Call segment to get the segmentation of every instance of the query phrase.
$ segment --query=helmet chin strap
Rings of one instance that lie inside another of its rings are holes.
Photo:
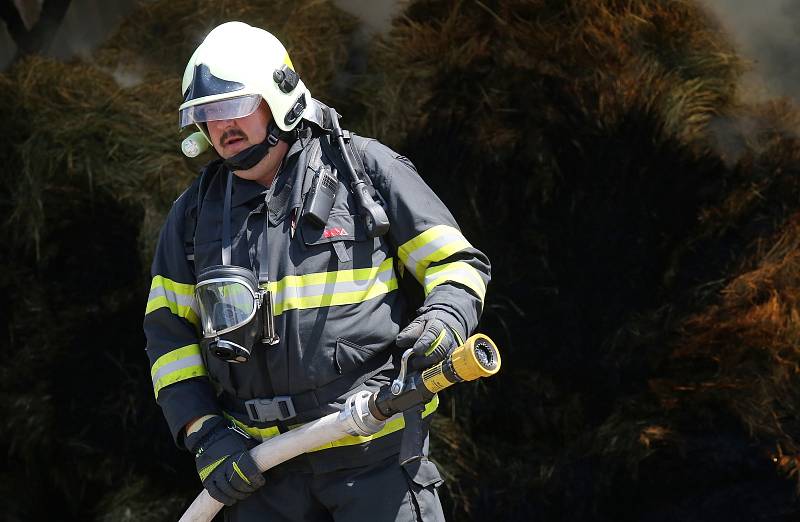
[[[282,132],[273,121],[270,121],[267,127],[267,133],[265,138],[261,143],[250,146],[224,161],[224,165],[233,171],[243,170],[247,170],[253,167],[267,155],[270,149],[276,145],[281,138],[285,139],[289,138],[294,134]]]

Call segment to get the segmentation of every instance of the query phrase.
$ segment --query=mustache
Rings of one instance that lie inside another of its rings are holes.
[[[224,146],[225,141],[231,138],[237,137],[238,138],[247,139],[246,134],[240,129],[236,128],[232,128],[227,130],[220,136],[219,141],[219,146]]]

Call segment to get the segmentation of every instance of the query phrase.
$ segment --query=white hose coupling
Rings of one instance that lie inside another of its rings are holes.
[[[385,426],[385,421],[381,421],[375,418],[371,413],[369,409],[369,401],[372,396],[371,392],[363,390],[353,394],[347,398],[344,409],[339,413],[339,421],[345,424],[350,435],[361,436],[369,436],[381,430]]]

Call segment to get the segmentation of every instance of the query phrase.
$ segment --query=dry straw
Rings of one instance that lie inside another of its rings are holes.
[[[722,509],[742,501],[727,486],[745,482],[749,467],[725,460],[727,443],[779,477],[761,488],[781,492],[780,473],[796,476],[798,397],[798,215],[800,157],[797,108],[784,100],[749,106],[739,98],[738,78],[745,67],[716,23],[693,1],[418,0],[410,2],[385,39],[375,44],[370,66],[343,111],[362,133],[376,136],[410,157],[457,216],[469,239],[493,257],[493,278],[481,328],[496,337],[504,351],[504,370],[495,381],[454,391],[443,398],[443,418],[434,423],[434,455],[450,481],[448,507],[453,519],[597,519],[632,519],[628,494],[635,489],[641,502],[674,510],[689,509],[665,502],[662,489],[692,482],[695,494]],[[196,174],[197,166],[179,156],[175,113],[183,64],[206,31],[223,20],[238,19],[268,28],[284,40],[299,71],[316,96],[328,100],[337,70],[343,66],[352,21],[326,2],[163,1],[143,2],[92,62],[61,64],[35,57],[21,62],[0,78],[0,154],[4,157],[6,236],[38,259],[60,244],[48,225],[72,218],[93,201],[111,198],[138,232],[143,260],[149,258],[155,234],[171,201]],[[24,265],[15,264],[5,281],[21,276],[11,295],[24,295],[25,324],[48,324],[50,289]],[[70,348],[55,344],[33,354],[49,354],[3,368],[9,389],[26,389],[25,374],[52,371],[47,362]],[[145,511],[141,497],[153,494],[135,474],[103,503],[110,518],[119,513],[118,500]],[[35,451],[49,431],[3,432],[16,454]],[[30,405],[41,426],[52,426],[52,404],[18,393],[13,404]],[[73,468],[57,464],[49,471],[65,484]],[[764,493],[761,513],[784,508]],[[36,397],[59,392],[40,379]],[[127,395],[118,397],[121,411],[133,400]],[[692,519],[680,511],[668,511],[678,519]],[[81,317],[78,305],[65,316]]]
[[[109,520],[177,520],[182,502],[197,490],[191,473],[175,472],[178,455],[168,437],[154,434],[166,428],[151,393],[140,327],[156,235],[172,202],[193,179],[201,165],[180,155],[177,119],[183,65],[209,28],[232,18],[267,28],[283,39],[296,66],[316,97],[326,98],[336,73],[345,64],[353,19],[328,2],[315,0],[260,3],[241,0],[209,1],[142,1],[107,44],[88,59],[62,63],[36,56],[24,59],[0,76],[0,155],[3,159],[2,231],[6,240],[0,283],[10,305],[4,308],[9,342],[19,353],[0,367],[4,389],[0,408],[6,421],[0,429],[0,437],[17,476],[4,475],[0,483],[11,519],[48,518],[58,509],[60,516]],[[19,474],[37,479],[42,496],[27,489]]]
[[[361,130],[382,138],[415,161],[421,172],[451,207],[470,238],[493,258],[493,279],[482,327],[501,338],[511,362],[486,396],[457,391],[459,438],[447,431],[434,441],[447,448],[475,448],[478,462],[503,462],[495,474],[489,465],[477,481],[470,466],[456,459],[442,464],[450,475],[461,479],[454,495],[457,517],[562,518],[627,517],[624,494],[643,473],[649,483],[683,481],[700,475],[699,494],[733,505],[715,473],[700,467],[720,456],[686,460],[684,451],[702,446],[703,436],[735,441],[738,435],[725,419],[735,418],[741,429],[770,448],[780,466],[794,466],[799,354],[795,349],[797,261],[794,243],[798,190],[797,109],[785,101],[750,107],[739,97],[739,78],[746,66],[718,24],[694,1],[431,1],[412,1],[387,37],[375,45],[372,70],[363,83]],[[643,495],[660,502],[656,487]],[[487,496],[504,502],[482,504]]]
[[[35,57],[22,61],[1,77],[4,119],[20,123],[3,146],[3,156],[14,162],[17,176],[24,183],[11,183],[15,205],[10,218],[21,238],[34,238],[34,246],[40,241],[46,213],[54,217],[69,200],[44,208],[44,192],[100,190],[145,214],[141,234],[143,257],[148,259],[156,234],[170,203],[196,174],[199,164],[186,162],[180,154],[176,111],[180,101],[180,80],[186,60],[208,31],[223,21],[239,20],[270,29],[284,41],[298,69],[316,96],[326,97],[335,73],[345,63],[348,37],[354,26],[352,19],[325,1],[316,0],[301,2],[272,2],[268,5],[242,1],[176,1],[142,2],[91,61],[66,63]]]

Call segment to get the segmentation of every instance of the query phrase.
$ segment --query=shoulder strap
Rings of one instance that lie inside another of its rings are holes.
[[[353,145],[352,134],[348,131],[344,131],[345,135],[345,142],[348,149],[347,153],[351,156],[351,162],[355,168],[356,174],[360,180],[364,181],[372,197],[378,196],[383,202],[383,199],[375,189],[373,181],[365,167],[362,159],[362,155],[368,144],[372,139],[363,139],[357,148]],[[331,144],[328,135],[324,135],[319,138],[323,154],[328,160],[332,162],[339,172],[346,173],[347,168],[337,148]]]
[[[363,162],[363,155],[369,143],[375,139],[373,138],[363,138],[362,136],[357,147],[354,143],[354,139],[355,135],[349,131],[344,131],[345,142],[348,147],[350,155],[354,157],[357,174],[369,185],[374,187],[374,184]]]
[[[186,254],[187,260],[194,262],[194,254],[196,251],[196,230],[203,202],[209,187],[219,169],[217,162],[213,162],[204,167],[200,175],[197,190],[196,200],[194,203],[194,209],[189,212],[186,219],[184,231]]]

